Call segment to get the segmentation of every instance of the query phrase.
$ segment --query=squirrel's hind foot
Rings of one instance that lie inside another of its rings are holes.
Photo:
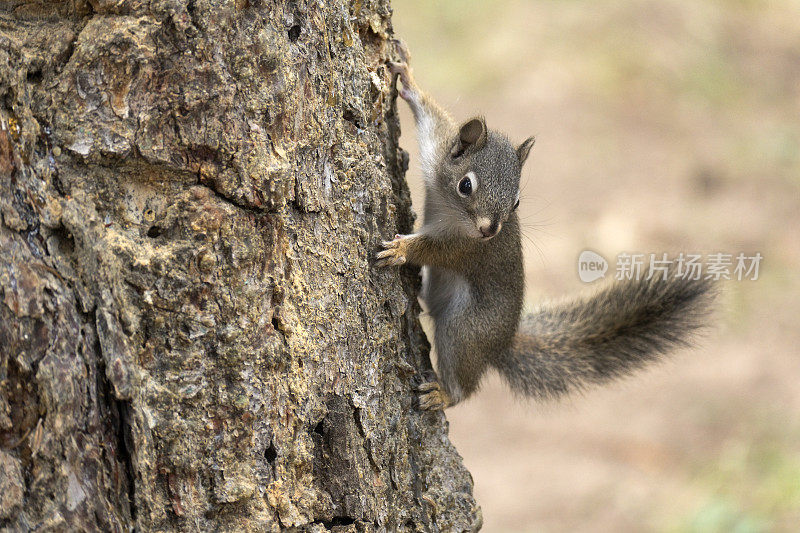
[[[403,88],[398,88],[398,93],[404,100],[409,101],[413,100],[418,94],[418,90],[409,66],[410,58],[410,54],[406,45],[402,40],[395,40],[394,42],[400,61],[398,62],[389,62],[389,69],[391,73],[398,75]]]
[[[397,91],[401,98],[407,101],[412,101],[416,94],[416,88],[407,63],[390,62],[389,65],[390,71],[394,74],[398,74],[402,87],[398,87]]]
[[[400,39],[393,39],[392,41],[398,54],[400,58],[403,63],[410,63],[411,55],[407,45],[404,40]]]
[[[451,397],[442,387],[438,381],[430,381],[415,387],[415,391],[418,395],[418,402],[420,410],[443,410],[450,406],[454,403]]]

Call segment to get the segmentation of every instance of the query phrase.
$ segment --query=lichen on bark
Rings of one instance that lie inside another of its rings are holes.
[[[371,259],[381,240],[412,227],[391,75],[384,64],[392,57],[390,7],[385,0],[338,2],[98,0],[55,3],[8,2],[0,10],[0,235],[0,527],[9,529],[226,530],[454,531],[478,528],[481,514],[471,494],[472,482],[448,438],[444,415],[415,411],[410,386],[417,373],[429,369],[428,346],[417,319],[415,272],[373,269]]]

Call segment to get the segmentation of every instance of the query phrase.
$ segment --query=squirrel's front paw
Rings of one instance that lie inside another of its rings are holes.
[[[414,389],[418,394],[419,409],[424,410],[443,410],[450,406],[454,403],[451,397],[442,387],[438,381],[429,381],[418,386]]]
[[[406,263],[408,246],[411,237],[397,234],[393,240],[389,241],[383,241],[382,245],[385,249],[377,254],[377,260],[375,265],[380,267],[389,266],[397,266]]]

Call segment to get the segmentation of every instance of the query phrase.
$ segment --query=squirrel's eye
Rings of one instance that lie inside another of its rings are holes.
[[[472,184],[470,179],[464,176],[460,182],[458,188],[459,193],[463,196],[469,196],[472,191]]]
[[[471,171],[463,177],[459,182],[457,188],[458,192],[462,197],[466,197],[470,196],[473,191],[474,187],[474,175]]]
[[[520,201],[521,200],[517,199],[512,209],[512,211],[517,209],[519,207]]]

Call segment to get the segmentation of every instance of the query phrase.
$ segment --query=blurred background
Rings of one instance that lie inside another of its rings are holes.
[[[564,402],[542,405],[516,399],[494,375],[476,397],[448,411],[451,436],[473,476],[487,532],[538,531],[604,531],[747,532],[800,530],[800,98],[800,3],[796,0],[646,0],[541,1],[394,0],[395,32],[408,42],[418,83],[459,120],[483,112],[490,128],[506,131],[517,142],[534,133],[538,140],[524,171],[521,216],[524,224],[528,304],[588,289],[577,277],[577,255],[588,247],[613,262],[620,251],[763,254],[758,281],[725,281],[716,324],[697,349],[682,351],[666,364]],[[411,182],[416,212],[421,213],[422,197],[413,121],[402,103],[403,147],[412,152]]]

